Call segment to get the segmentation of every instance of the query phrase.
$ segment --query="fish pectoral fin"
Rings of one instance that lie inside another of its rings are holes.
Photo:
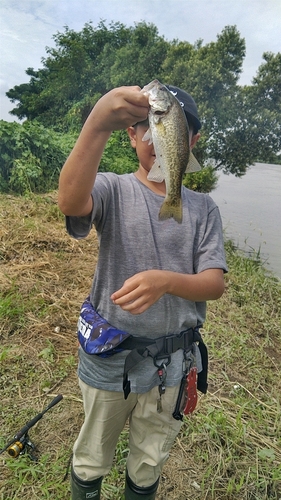
[[[147,180],[159,183],[163,182],[164,178],[164,177],[160,164],[156,158],[147,176]]]
[[[199,163],[191,151],[190,153],[189,159],[185,173],[187,173],[196,172],[201,170],[201,167]]]
[[[152,144],[153,143],[152,136],[150,128],[149,127],[142,138],[142,141],[149,141],[148,145]]]

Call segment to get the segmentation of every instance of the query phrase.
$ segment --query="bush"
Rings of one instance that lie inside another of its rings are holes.
[[[7,193],[25,194],[29,192],[38,193],[44,193],[57,188],[59,173],[66,159],[74,145],[76,137],[73,133],[63,134],[47,128],[35,121],[27,121],[22,124],[15,122],[7,122],[0,120],[0,192]],[[102,173],[108,171],[122,174],[136,171],[138,167],[138,161],[135,151],[131,146],[126,131],[122,130],[113,132],[106,146],[99,169]],[[217,175],[212,167],[207,167],[198,172],[186,175],[183,181],[184,185],[190,189],[202,192],[209,192],[214,189],[217,181]]]
[[[108,141],[102,157],[99,169],[100,172],[113,172],[120,175],[122,174],[134,172],[138,169],[138,159],[136,155],[135,149],[132,148],[127,133],[124,129],[119,131],[114,131]]]
[[[205,193],[209,193],[216,188],[217,183],[218,179],[218,176],[214,168],[210,166],[202,168],[202,170],[198,172],[190,173],[185,175],[183,181],[184,186],[194,191]]]
[[[19,194],[24,194],[27,192],[36,192],[38,193],[47,192],[57,187],[59,172],[74,144],[76,138],[71,134],[61,134],[48,129],[34,121],[21,124],[14,122],[11,123],[0,120],[0,192],[7,193],[11,192]]]

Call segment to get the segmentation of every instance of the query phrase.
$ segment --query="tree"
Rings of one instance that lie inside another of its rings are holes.
[[[210,157],[214,158],[216,138],[218,134],[225,130],[229,120],[232,121],[232,97],[237,89],[237,82],[242,70],[242,66],[245,55],[245,40],[241,38],[239,33],[235,27],[228,26],[217,37],[217,41],[204,45],[201,39],[193,46],[189,44],[176,41],[172,43],[163,67],[166,80],[170,81],[191,93],[197,103],[202,125],[202,136],[196,148],[196,156],[203,165]],[[209,147],[212,140],[212,148]]]
[[[253,119],[260,124],[259,137],[262,138],[258,159],[265,162],[281,163],[281,158],[280,154],[281,150],[281,53],[274,54],[267,52],[263,54],[264,63],[259,68],[256,76],[253,80],[253,85],[248,90],[250,103],[248,106],[252,111],[254,115]]]
[[[231,112],[224,121],[224,128],[215,130],[209,141],[209,150],[211,157],[215,159],[218,168],[222,168],[226,172],[230,172],[236,175],[243,175],[246,171],[248,166],[252,165],[256,160],[268,163],[281,163],[280,153],[281,149],[281,53],[275,54],[265,53],[263,57],[265,62],[260,66],[251,86],[237,87],[231,97],[227,97],[225,104]]]
[[[164,38],[159,36],[157,28],[154,25],[141,22],[131,31],[131,35],[129,43],[117,50],[115,56],[115,60],[110,70],[110,79],[112,87],[116,87],[122,85],[140,85],[141,87],[148,83],[151,79],[160,78],[162,73],[162,65],[165,59],[169,44]]]
[[[63,32],[54,34],[55,47],[47,49],[47,56],[42,59],[43,67],[37,71],[32,68],[26,69],[31,82],[16,86],[6,94],[17,106],[11,111],[15,116],[37,121],[47,127],[63,132],[71,130],[78,132],[97,100],[116,85],[144,85],[156,78],[164,83],[176,85],[185,89],[196,99],[202,124],[201,138],[194,151],[201,165],[207,165],[210,157],[215,161],[215,168],[243,176],[249,166],[258,160],[277,162],[280,149],[280,125],[281,121],[280,96],[281,54],[264,53],[264,62],[260,67],[251,85],[242,87],[238,84],[245,55],[245,42],[235,26],[226,26],[213,42],[205,44],[199,39],[195,44],[176,40],[169,42],[159,34],[155,25],[142,22],[128,28],[119,23],[112,23],[107,27],[103,21],[95,28],[88,22],[79,33],[66,27]],[[118,142],[113,139],[110,148],[114,143],[118,148]]]
[[[65,130],[74,123],[80,126],[97,99],[115,86],[136,84],[144,85],[152,74],[159,73],[161,65],[165,57],[168,45],[159,35],[156,26],[138,23],[134,28],[127,28],[119,23],[110,24],[108,29],[102,21],[95,30],[90,23],[85,25],[80,33],[65,27],[65,32],[54,34],[55,48],[47,48],[47,57],[42,59],[43,69],[36,71],[30,67],[26,72],[31,78],[29,84],[23,84],[15,87],[7,92],[7,96],[14,102],[18,101],[17,107],[13,109],[11,113],[19,118],[36,119],[46,126],[55,128],[59,130]]]
[[[35,71],[30,67],[26,72],[31,78],[29,84],[23,84],[15,87],[7,92],[7,96],[14,102],[18,101],[17,107],[13,109],[11,113],[20,118],[35,119],[47,127],[51,126],[59,130],[65,130],[67,126],[65,118],[72,107],[85,98],[85,94],[90,98],[101,95],[110,89],[110,84],[105,86],[100,77],[99,64],[104,47],[109,44],[114,52],[119,45],[127,42],[130,30],[118,23],[110,25],[108,29],[102,21],[95,30],[90,23],[85,25],[81,32],[76,32],[66,27],[63,33],[56,33],[53,37],[55,44],[55,48],[47,47],[47,57],[42,58],[43,68]]]

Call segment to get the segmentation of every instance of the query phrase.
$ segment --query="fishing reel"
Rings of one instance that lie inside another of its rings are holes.
[[[43,416],[46,412],[62,400],[63,396],[58,394],[45,409],[26,424],[2,450],[0,450],[0,454],[6,451],[11,457],[16,458],[20,455],[27,453],[33,461],[37,461],[37,457],[35,456],[33,452],[36,451],[36,447],[34,443],[30,439],[28,433],[29,429],[35,425]]]
[[[7,452],[11,457],[16,458],[20,455],[27,453],[29,456],[33,461],[37,461],[37,457],[32,452],[36,451],[36,447],[34,443],[29,439],[28,433],[26,433],[17,441],[16,441],[12,444],[6,449]]]

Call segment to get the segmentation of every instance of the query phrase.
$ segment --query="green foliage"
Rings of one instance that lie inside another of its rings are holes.
[[[219,123],[215,125],[215,133],[209,136],[208,145],[209,155],[217,162],[217,168],[221,168],[226,172],[230,172],[236,175],[243,175],[246,171],[247,167],[256,161],[263,161],[269,163],[281,163],[281,158],[279,154],[281,147],[281,56],[280,52],[276,56],[267,53],[263,56],[265,61],[260,67],[252,86],[237,87],[231,96],[224,98],[225,111],[224,126],[219,128]]]
[[[253,80],[253,85],[247,88],[248,108],[251,111],[249,120],[251,124],[256,123],[256,138],[260,140],[260,147],[258,153],[258,160],[266,162],[281,163],[280,151],[281,149],[281,122],[280,118],[281,112],[281,53],[274,54],[270,53],[263,53],[264,63],[260,66],[256,76]]]
[[[13,192],[22,194],[29,192],[47,192],[57,187],[58,177],[61,168],[66,158],[74,144],[75,137],[70,134],[59,134],[46,128],[35,121],[31,122],[26,122],[22,125],[15,122],[10,123],[2,120],[0,123],[0,192]]]
[[[201,171],[192,173],[186,174],[183,180],[183,184],[188,188],[192,190],[205,193],[209,193],[215,189],[218,180],[218,176],[214,168],[209,166],[202,169]]]
[[[102,22],[95,28],[88,22],[79,33],[66,27],[64,33],[58,33],[53,36],[56,47],[46,49],[47,57],[43,58],[44,68],[37,71],[30,67],[26,72],[30,77],[30,83],[16,86],[7,92],[7,96],[14,102],[18,101],[17,107],[12,110],[12,114],[22,119],[25,117],[30,120],[37,119],[47,127],[53,127],[59,130],[66,130],[69,126],[69,119],[65,120],[65,116],[79,115],[81,119],[75,122],[80,128],[91,108],[99,97],[115,86],[136,84],[143,85],[154,75],[158,75],[169,44],[159,35],[155,26],[141,22],[133,28],[127,28],[119,23],[112,23],[108,27]]]
[[[20,84],[9,90],[7,95],[16,106],[11,113],[21,119],[26,118],[32,122],[36,119],[41,125],[62,132],[72,131],[77,134],[98,99],[114,87],[124,85],[144,85],[156,78],[164,83],[176,85],[190,92],[197,102],[202,123],[201,138],[196,149],[196,156],[203,167],[211,157],[215,162],[215,168],[241,176],[246,172],[248,167],[257,161],[280,163],[281,137],[281,54],[263,53],[264,60],[250,86],[240,86],[239,81],[246,52],[245,42],[235,26],[226,26],[213,42],[205,44],[199,39],[194,45],[186,41],[174,40],[170,42],[160,35],[155,25],[143,22],[138,23],[133,27],[127,27],[120,23],[111,23],[107,26],[103,20],[95,28],[88,22],[79,33],[66,27],[64,31],[53,36],[55,46],[46,48],[46,57],[42,59],[43,67],[37,70],[29,68],[25,71],[30,78],[29,83]],[[25,183],[25,189],[31,188],[45,167],[32,150],[14,164],[14,176],[10,179],[17,190],[17,182]],[[132,169],[125,153],[113,151],[114,144],[119,150],[119,141],[113,138],[105,155],[101,168],[122,172]],[[29,164],[28,173],[23,165]]]
[[[127,132],[123,130],[113,132],[107,144],[101,160],[99,171],[104,172],[113,172],[117,174],[121,174],[133,172],[137,170],[138,164],[138,159],[136,155],[135,150],[131,147]]]
[[[281,53],[274,54],[268,52],[263,54],[264,63],[259,68],[256,76],[253,80],[253,85],[256,90],[256,97],[260,104],[265,103],[268,110],[278,113],[281,113]]]
[[[18,325],[18,324],[22,325],[25,312],[25,306],[22,301],[22,297],[19,291],[14,288],[7,294],[2,294],[1,292],[0,299],[0,321],[3,321],[9,319],[11,325]]]
[[[152,78],[160,77],[162,72],[161,68],[166,56],[169,45],[163,38],[158,35],[158,30],[154,25],[141,22],[135,28],[130,30],[131,36],[126,45],[122,47],[116,52],[113,66],[110,71],[110,81],[112,86],[115,87],[122,85],[138,85],[143,86],[149,82]]]
[[[91,97],[96,93],[104,94],[110,88],[103,84],[103,80],[100,76],[100,68],[99,60],[105,46],[110,45],[114,54],[115,50],[124,38],[126,41],[128,29],[119,24],[113,25],[108,29],[102,21],[95,30],[90,23],[85,25],[81,32],[76,32],[66,27],[64,32],[53,35],[55,47],[46,47],[47,57],[43,58],[43,68],[36,71],[31,67],[25,72],[31,76],[30,83],[16,86],[7,93],[12,102],[19,101],[18,105],[11,113],[18,117],[31,120],[36,119],[48,127],[54,127],[60,130],[65,130],[65,117],[74,104],[84,99],[85,95]]]

